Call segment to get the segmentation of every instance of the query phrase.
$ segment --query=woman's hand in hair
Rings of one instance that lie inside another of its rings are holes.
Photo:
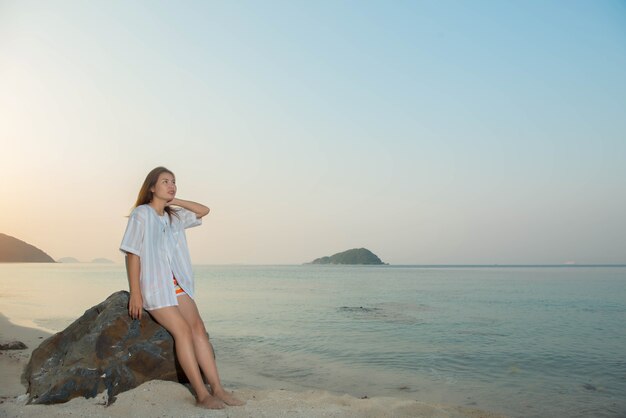
[[[181,207],[190,211],[194,212],[199,219],[207,215],[210,211],[210,209],[204,205],[192,201],[175,198],[167,203],[167,206],[173,205],[176,206]]]

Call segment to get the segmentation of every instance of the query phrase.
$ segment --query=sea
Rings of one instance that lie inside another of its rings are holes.
[[[198,265],[194,267],[196,282],[196,301],[216,351],[219,371],[226,386],[295,390],[321,389],[361,397],[385,396],[481,409],[516,417],[626,417],[626,266],[351,266],[305,265],[258,266],[236,265],[212,266]],[[116,291],[128,289],[123,265],[67,264],[0,264],[0,312],[14,323],[58,333],[88,309]]]

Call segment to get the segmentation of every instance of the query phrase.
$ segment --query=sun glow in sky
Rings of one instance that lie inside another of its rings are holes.
[[[0,1],[0,166],[3,178],[0,230],[45,250],[55,259],[71,256],[86,261],[103,256],[120,263],[119,245],[129,212],[146,173],[161,164],[176,172],[180,198],[200,201],[213,209],[202,227],[187,231],[194,263],[299,263],[355,247],[366,247],[391,264],[474,263],[625,263],[626,257],[626,3],[617,1],[470,1],[150,2]]]

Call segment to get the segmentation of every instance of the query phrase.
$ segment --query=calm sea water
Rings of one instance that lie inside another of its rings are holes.
[[[217,351],[218,363],[224,381],[231,386],[296,389],[319,388],[360,396],[397,396],[428,402],[462,405],[504,413],[513,417],[626,417],[626,267],[429,268],[409,266],[305,266],[196,266],[196,300]],[[87,265],[0,264],[0,312],[16,323],[59,331],[114,291],[127,288],[123,266]]]

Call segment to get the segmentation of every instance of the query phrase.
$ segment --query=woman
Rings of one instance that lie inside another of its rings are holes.
[[[225,391],[221,384],[211,344],[193,298],[194,286],[192,267],[184,229],[200,225],[203,217],[209,213],[209,208],[198,203],[175,198],[177,188],[174,173],[163,167],[157,167],[148,174],[140,190],[136,204],[130,216],[120,249],[126,254],[126,266],[130,289],[129,314],[134,319],[141,319],[142,309],[149,311],[151,316],[173,336],[178,359],[195,392],[197,405],[209,409],[222,409],[226,405],[244,405],[242,401]],[[203,382],[202,372],[211,386],[211,394]]]

